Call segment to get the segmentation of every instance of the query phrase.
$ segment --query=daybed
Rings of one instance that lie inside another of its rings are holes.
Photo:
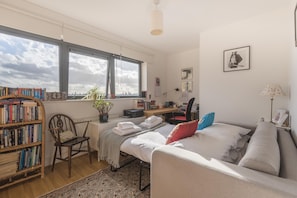
[[[197,130],[198,120],[182,123],[174,125],[163,123],[153,128],[135,133],[122,136],[115,133],[114,128],[100,133],[100,137],[98,143],[98,149],[99,147],[98,155],[101,160],[105,160],[115,168],[120,168],[121,164],[119,163],[120,151],[138,158],[141,162],[145,162],[151,165],[152,159],[152,153],[154,150],[167,144],[171,145],[171,147],[182,147],[190,151],[198,152],[206,156],[207,156],[219,159],[228,159],[228,153],[230,148],[235,146],[239,140],[246,139],[246,137],[251,130],[249,129],[221,123],[216,123],[211,126],[204,129],[200,129],[203,125],[201,122]],[[175,141],[181,138],[185,138],[180,141]],[[214,115],[212,112],[212,119]],[[186,138],[185,137],[191,137],[192,138]]]
[[[272,123],[262,122],[257,127],[248,144],[242,148],[246,148],[246,152],[240,152],[243,156],[231,162],[226,156],[219,158],[215,154],[209,155],[207,151],[200,151],[194,147],[201,143],[194,140],[199,138],[199,130],[194,136],[182,139],[169,145],[162,146],[154,150],[152,154],[151,169],[151,198],[161,198],[168,197],[172,198],[189,197],[205,197],[209,198],[213,197],[217,198],[224,197],[228,198],[265,197],[269,198],[284,197],[297,197],[297,150],[289,132],[282,129],[277,129]],[[210,150],[217,146],[215,141],[207,147]],[[228,150],[234,150],[234,147]],[[211,125],[210,128],[216,125]]]
[[[209,127],[200,131],[198,136],[197,129],[198,120],[188,122],[182,123],[178,125],[174,125],[166,123],[162,123],[152,128],[137,132],[121,136],[113,132],[114,129],[107,130],[101,133],[98,143],[98,149],[99,147],[98,155],[100,160],[105,160],[115,168],[119,168],[120,166],[119,161],[120,151],[133,156],[144,162],[151,163],[152,152],[156,149],[167,144],[177,147],[181,146],[188,150],[201,153],[213,157],[220,159],[224,157],[229,148],[235,145],[242,135],[246,135],[251,131],[248,129],[221,123],[216,123]],[[180,145],[182,141],[175,141],[177,136],[180,139],[189,136],[193,136],[188,139],[186,144]],[[212,144],[212,147],[208,146]]]

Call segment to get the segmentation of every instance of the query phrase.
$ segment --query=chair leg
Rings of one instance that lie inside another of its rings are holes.
[[[68,147],[68,174],[70,179],[71,175],[71,161],[72,155],[71,157],[72,151],[72,147]]]
[[[90,164],[92,164],[92,160],[91,153],[90,149],[89,140],[87,140],[88,152]]]
[[[55,151],[52,165],[52,172],[54,169],[55,163],[57,151],[57,147],[55,147]]]
[[[59,145],[58,149],[59,147],[59,153],[61,159],[62,157],[61,147]]]

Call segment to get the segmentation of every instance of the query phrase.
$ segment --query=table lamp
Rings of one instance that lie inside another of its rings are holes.
[[[273,84],[267,84],[263,90],[262,89],[261,95],[265,96],[269,96],[271,101],[271,107],[270,118],[270,122],[272,122],[272,115],[273,105],[273,101],[275,96],[281,96],[285,95],[280,86],[281,85]]]

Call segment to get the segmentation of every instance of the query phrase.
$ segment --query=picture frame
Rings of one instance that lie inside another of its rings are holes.
[[[245,70],[249,70],[250,68],[250,46],[245,46],[241,47],[231,49],[225,50],[224,49],[223,56],[223,71],[226,72],[236,71]]]
[[[275,116],[272,118],[272,122],[276,125],[279,126],[283,126],[285,122],[288,118],[289,114],[287,111],[288,110],[282,109],[278,109],[276,112]]]
[[[181,71],[181,80],[191,80],[193,77],[193,69],[191,68],[183,68]]]
[[[294,12],[294,24],[295,38],[295,47],[297,47],[297,12],[296,14],[297,10],[297,4],[296,4]]]
[[[193,90],[193,85],[192,81],[183,81],[182,84],[182,89],[181,87],[182,92],[192,92]]]

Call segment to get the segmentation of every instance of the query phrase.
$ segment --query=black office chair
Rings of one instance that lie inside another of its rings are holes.
[[[167,119],[167,123],[168,122],[171,124],[178,124],[183,122],[187,122],[192,120],[191,111],[195,98],[194,97],[190,99],[187,105],[186,111],[184,112],[173,112],[171,116]]]
[[[77,122],[75,123],[69,116],[62,114],[57,114],[53,116],[52,116],[49,121],[49,130],[53,137],[55,141],[55,150],[52,167],[52,171],[54,170],[55,162],[56,158],[57,159],[65,161],[68,161],[68,176],[71,177],[71,157],[81,152],[88,152],[89,156],[90,163],[92,163],[90,148],[89,143],[89,137],[85,136],[88,126],[89,122],[87,121],[81,122]],[[83,123],[87,123],[85,127],[85,129],[82,136],[78,136],[76,128],[76,124],[80,124]],[[62,157],[62,147],[64,147],[68,148],[68,153],[67,157]],[[87,150],[83,149],[82,150],[82,145],[85,141],[87,144]],[[57,155],[57,150],[59,150],[59,158]]]

